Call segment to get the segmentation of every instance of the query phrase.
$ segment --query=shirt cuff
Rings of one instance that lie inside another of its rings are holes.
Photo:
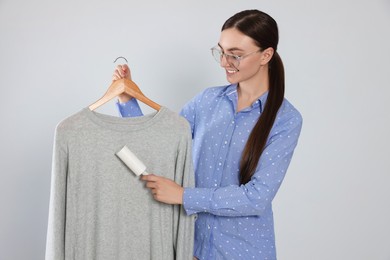
[[[214,189],[204,188],[186,188],[184,189],[183,200],[183,206],[188,216],[189,215],[195,214],[201,212],[208,212],[210,208],[211,200]]]
[[[119,102],[119,99],[116,103],[119,113],[121,117],[132,117],[143,116],[143,114],[136,99],[135,98],[131,98],[130,100],[124,103]]]

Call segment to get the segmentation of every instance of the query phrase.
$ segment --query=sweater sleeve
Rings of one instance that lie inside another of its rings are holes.
[[[194,229],[195,215],[191,216],[187,215],[183,207],[178,205],[175,205],[176,208],[174,212],[174,234],[175,234],[173,243],[175,247],[176,255],[175,259],[186,259],[193,260]],[[190,130],[188,128],[188,134],[182,138],[179,147],[176,163],[175,172],[175,182],[179,184],[184,187],[194,187],[195,183],[192,159],[191,140]]]
[[[47,234],[45,260],[58,260],[65,259],[65,227],[66,205],[66,196],[67,164],[68,156],[66,146],[61,140],[61,136],[58,125],[55,132],[52,163],[51,184],[49,211]]]

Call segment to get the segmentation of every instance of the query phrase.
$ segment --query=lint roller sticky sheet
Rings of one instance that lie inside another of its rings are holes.
[[[143,162],[139,160],[135,154],[126,146],[124,146],[120,151],[115,154],[138,176],[142,174],[144,175],[148,175],[148,173],[146,171],[146,167],[143,163]]]

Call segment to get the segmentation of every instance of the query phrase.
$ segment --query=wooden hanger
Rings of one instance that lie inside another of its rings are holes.
[[[89,110],[94,110],[107,102],[121,94],[125,93],[142,102],[156,110],[160,110],[161,106],[148,98],[144,95],[136,84],[132,81],[128,79],[124,78],[115,81],[110,85],[104,96],[89,106]]]

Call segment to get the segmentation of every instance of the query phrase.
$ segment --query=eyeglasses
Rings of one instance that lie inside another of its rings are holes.
[[[213,56],[218,63],[221,63],[223,56],[225,56],[227,62],[231,65],[236,68],[239,66],[241,60],[248,56],[261,51],[260,49],[250,53],[240,56],[231,54],[227,54],[220,48],[216,46],[212,48],[211,47],[211,51]]]

